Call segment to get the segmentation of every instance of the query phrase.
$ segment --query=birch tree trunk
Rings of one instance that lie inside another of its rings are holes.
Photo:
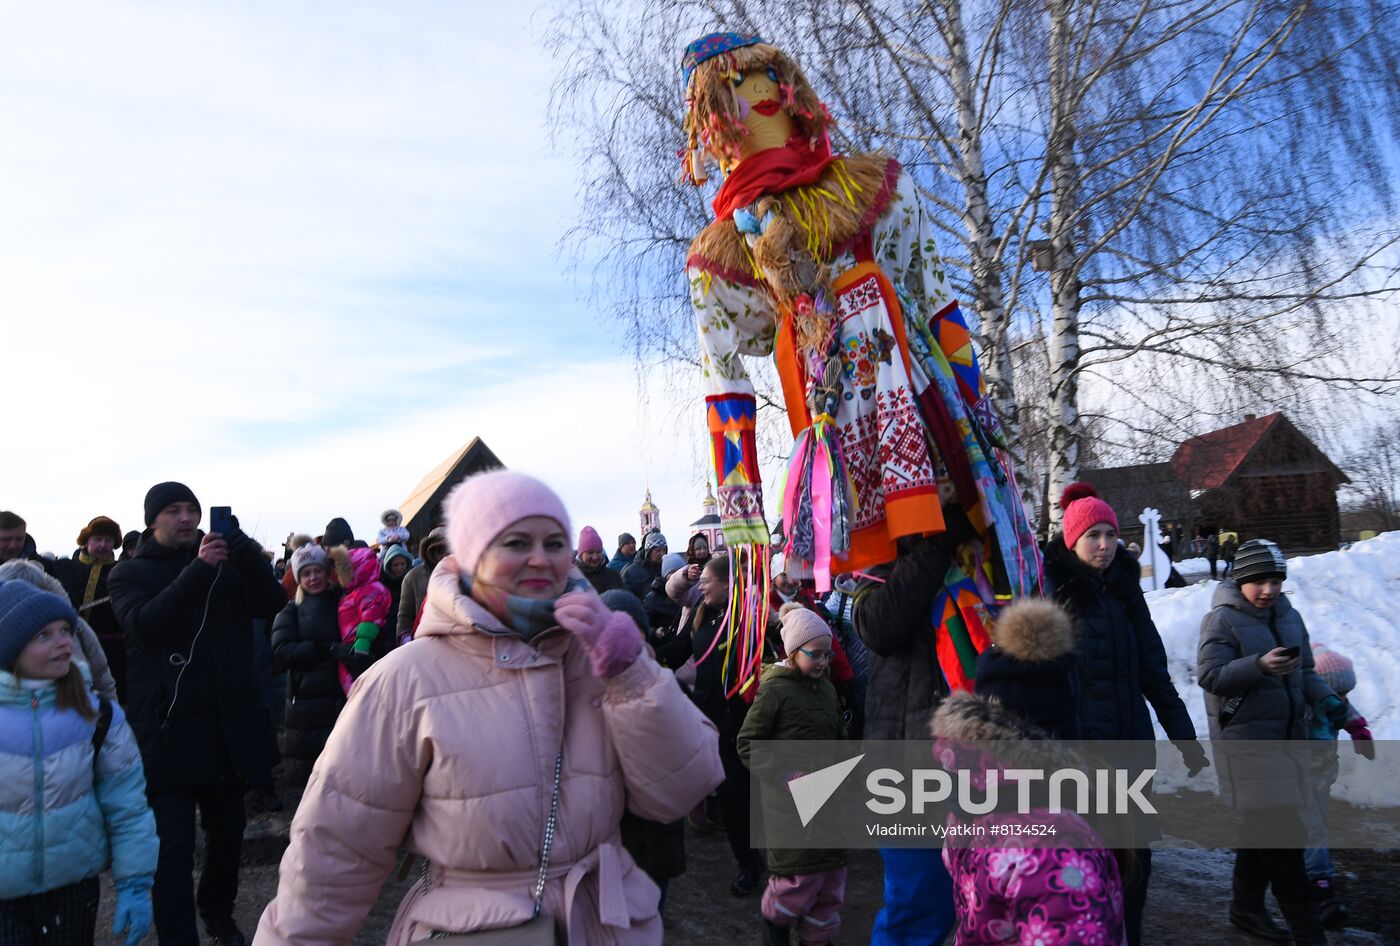
[[[1050,132],[1047,149],[1052,187],[1050,228],[1052,251],[1052,332],[1050,340],[1050,429],[1048,493],[1046,499],[1052,531],[1060,527],[1062,514],[1057,501],[1066,486],[1079,476],[1078,366],[1080,357],[1078,260],[1075,255],[1074,227],[1078,201],[1078,171],[1075,155],[1075,121],[1078,97],[1073,82],[1070,60],[1072,0],[1052,0],[1049,4],[1049,61],[1051,84]]]
[[[1016,469],[1026,471],[1020,414],[1015,395],[1014,376],[1009,337],[1010,315],[1005,299],[1001,252],[995,232],[978,112],[977,87],[972,74],[962,0],[940,0],[943,13],[942,28],[950,59],[949,82],[955,101],[958,131],[957,140],[965,198],[964,222],[967,229],[974,304],[979,319],[986,380]]]

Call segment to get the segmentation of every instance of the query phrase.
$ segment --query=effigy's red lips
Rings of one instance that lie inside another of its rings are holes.
[[[752,106],[753,110],[767,117],[771,117],[777,114],[781,107],[779,102],[772,100],[764,100],[757,103]]]

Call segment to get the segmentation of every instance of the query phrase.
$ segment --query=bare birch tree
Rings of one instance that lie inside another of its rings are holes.
[[[912,170],[947,239],[942,249],[958,292],[970,302],[988,381],[1028,483],[1047,471],[1050,497],[1078,474],[1082,378],[1109,404],[1089,411],[1106,431],[1121,424],[1125,441],[1148,425],[1190,435],[1202,388],[1229,386],[1251,401],[1300,400],[1320,390],[1392,391],[1400,371],[1395,361],[1357,364],[1358,336],[1348,334],[1365,300],[1396,292],[1393,170],[1375,141],[1394,130],[1400,74],[1386,32],[1399,18],[1393,6],[1238,0],[1048,0],[1043,8],[1002,0],[662,0],[642,16],[594,2],[556,18],[548,39],[562,61],[551,113],[561,138],[580,150],[585,213],[567,245],[593,268],[595,291],[623,318],[640,357],[694,359],[682,272],[684,248],[708,218],[700,195],[675,183],[682,100],[674,62],[687,39],[716,28],[755,30],[789,48],[833,106],[845,149],[888,148]],[[1131,374],[1148,377],[1156,391],[1119,399],[1112,386]],[[1030,263],[1049,258],[1048,278]],[[1042,403],[1032,377],[1047,382]]]

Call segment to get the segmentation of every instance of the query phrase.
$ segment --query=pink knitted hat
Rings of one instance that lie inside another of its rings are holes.
[[[600,536],[592,526],[586,526],[581,530],[578,540],[576,551],[581,554],[587,552],[605,552],[604,546]]]
[[[1314,660],[1314,669],[1337,694],[1344,695],[1356,687],[1356,678],[1353,663],[1350,659],[1339,653],[1331,650],[1321,643],[1312,644]]]
[[[570,530],[568,515],[559,497],[545,483],[520,473],[502,470],[479,474],[465,480],[452,490],[444,503],[449,548],[465,575],[474,576],[479,558],[488,545],[512,524],[527,517],[544,516],[556,520],[567,535]]]
[[[790,657],[800,648],[816,638],[832,635],[831,628],[819,615],[798,602],[790,602],[783,605],[779,612],[781,625],[781,636],[785,650]]]
[[[1083,534],[1096,524],[1107,523],[1118,529],[1118,520],[1111,506],[1099,497],[1095,488],[1089,483],[1077,482],[1066,486],[1059,502],[1060,508],[1064,511],[1063,520],[1064,543],[1071,549]]]

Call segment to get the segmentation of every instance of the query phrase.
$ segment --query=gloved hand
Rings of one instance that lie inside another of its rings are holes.
[[[1320,739],[1333,739],[1346,720],[1346,707],[1338,696],[1332,695],[1324,698],[1314,705],[1312,726],[1309,738]]]
[[[126,930],[125,946],[136,946],[149,930],[153,921],[153,911],[150,878],[134,878],[118,882],[116,886],[116,899],[112,934],[118,935]]]
[[[1358,717],[1346,723],[1345,728],[1353,741],[1353,750],[1369,760],[1375,760],[1375,749],[1372,735],[1367,726],[1367,722],[1364,717]]]
[[[1190,777],[1194,777],[1205,768],[1209,766],[1209,761],[1201,742],[1194,740],[1184,741],[1175,743],[1182,756]]]
[[[554,615],[560,626],[577,636],[588,651],[594,674],[603,680],[615,676],[632,664],[641,652],[643,644],[642,636],[632,618],[624,613],[610,611],[597,595],[590,590],[570,592],[559,598],[554,607]]]
[[[352,648],[356,653],[363,654],[370,653],[372,643],[377,637],[381,630],[376,623],[365,621],[356,626],[356,638]]]
[[[947,555],[951,557],[960,545],[977,537],[977,532],[966,513],[959,504],[943,505],[943,514],[945,526],[945,532],[931,538],[937,547]]]

